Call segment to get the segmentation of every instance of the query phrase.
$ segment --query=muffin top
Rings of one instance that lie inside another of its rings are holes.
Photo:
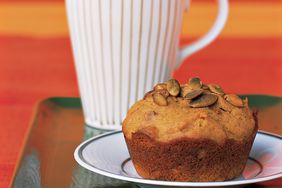
[[[190,78],[187,84],[180,85],[178,81],[174,79],[156,85],[153,90],[145,94],[144,98],[133,105],[129,110],[123,124],[123,131],[125,136],[130,139],[133,133],[141,132],[158,141],[167,142],[176,139],[184,138],[205,139],[213,140],[219,144],[223,144],[227,138],[239,141],[247,139],[252,133],[255,127],[255,121],[252,112],[249,107],[247,97],[243,100],[235,94],[225,94],[223,90],[219,85],[213,84],[204,85],[199,78]]]

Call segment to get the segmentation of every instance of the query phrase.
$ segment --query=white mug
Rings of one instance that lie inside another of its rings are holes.
[[[163,82],[170,78],[171,74],[181,63],[187,57],[203,48],[216,38],[224,26],[227,19],[228,11],[228,4],[227,0],[218,0],[219,10],[217,18],[214,25],[208,33],[197,41],[179,50],[178,45],[184,11],[188,9],[189,5],[189,0],[66,0],[66,4],[71,40],[79,86],[85,120],[85,123],[90,126],[103,129],[121,129],[121,123],[127,112],[130,106],[138,100],[142,99],[145,92],[151,90],[156,83]]]

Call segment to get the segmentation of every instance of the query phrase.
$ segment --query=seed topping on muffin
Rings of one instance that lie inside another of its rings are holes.
[[[213,105],[217,103],[218,97],[221,96],[229,103],[234,106],[240,108],[248,105],[248,101],[247,98],[243,100],[235,94],[226,94],[220,86],[216,84],[204,84],[198,77],[194,77],[189,79],[188,83],[181,85],[179,83],[176,79],[170,79],[165,83],[161,83],[156,85],[153,90],[145,94],[144,99],[152,95],[154,103],[160,106],[168,106],[170,101],[186,100],[189,107],[195,108],[199,108],[208,107]]]
[[[174,96],[178,96],[178,95],[180,91],[180,85],[178,81],[174,79],[170,79],[169,81],[168,79],[167,85],[167,89],[170,95]]]

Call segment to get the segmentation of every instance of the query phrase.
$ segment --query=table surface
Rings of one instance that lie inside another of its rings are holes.
[[[70,45],[64,4],[64,0],[1,0],[0,5],[0,137],[0,187],[8,187],[11,182],[11,178],[14,172],[16,163],[19,159],[24,144],[31,126],[31,118],[34,113],[34,106],[40,101],[51,96],[67,96],[78,97],[78,91]],[[190,76],[199,76],[206,82],[213,82],[218,83],[224,87],[225,91],[239,93],[252,93],[282,96],[282,14],[282,2],[274,0],[237,0],[230,2],[230,12],[228,21],[224,29],[216,41],[203,50],[192,56],[175,72],[175,77],[184,83]],[[202,0],[200,1],[192,1],[191,8],[184,16],[184,22],[181,40],[181,45],[190,43],[204,34],[211,26],[216,15],[217,8],[214,0]]]
[[[86,188],[95,187],[135,187],[135,185],[119,181],[99,175],[87,170],[80,166],[74,161],[73,154],[76,147],[84,140],[96,135],[103,133],[103,131],[89,127],[84,125],[83,120],[83,116],[79,98],[51,98],[43,101],[37,106],[31,129],[23,151],[17,167],[17,172],[14,178],[13,187],[18,188],[41,187],[81,187]],[[282,135],[282,118],[281,114],[282,110],[282,98],[266,96],[253,95],[248,97],[251,107],[259,110],[258,120],[259,122],[259,129]],[[274,180],[246,186],[249,187],[282,187],[282,178]]]

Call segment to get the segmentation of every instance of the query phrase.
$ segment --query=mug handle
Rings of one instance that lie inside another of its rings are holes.
[[[178,68],[185,59],[196,52],[200,50],[206,46],[214,40],[219,34],[223,28],[226,22],[228,15],[228,0],[217,0],[219,8],[219,11],[215,22],[213,26],[209,31],[209,32],[195,42],[184,47],[179,50],[178,59],[178,60],[176,63],[176,68]]]

